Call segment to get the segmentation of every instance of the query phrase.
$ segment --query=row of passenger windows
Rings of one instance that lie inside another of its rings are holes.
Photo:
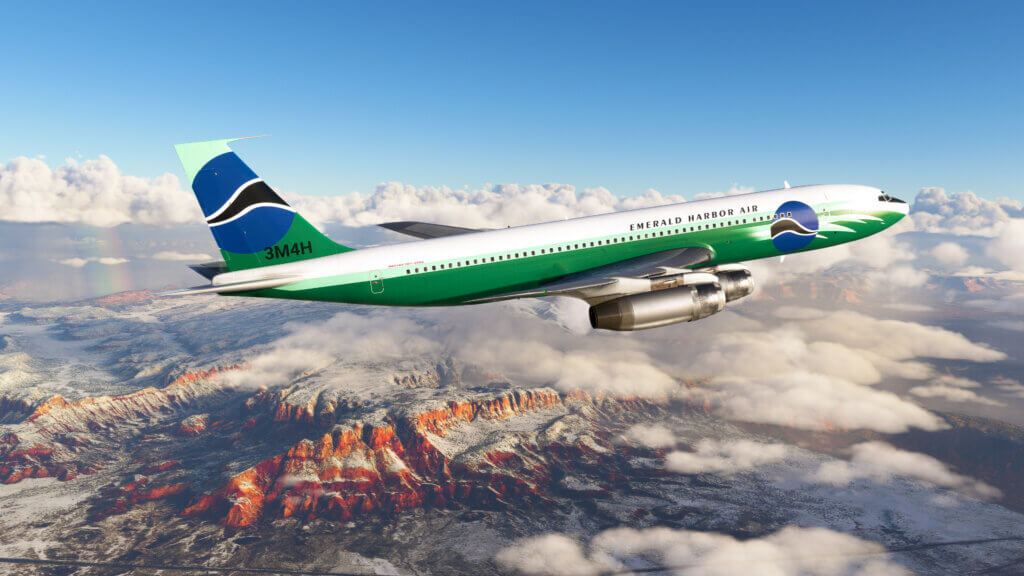
[[[443,264],[411,268],[406,269],[406,274],[434,271],[474,265],[491,262],[496,262],[533,256],[549,254],[583,248],[615,244],[661,236],[665,236],[667,232],[663,230],[656,232],[624,236],[620,238],[613,238],[609,240],[599,240],[565,245],[564,251],[562,245],[553,248],[515,252],[506,256],[502,255],[470,259]],[[748,223],[748,219],[744,218],[718,223],[675,228],[673,232],[670,228],[669,235],[721,228]],[[784,217],[792,217],[792,212],[764,216],[752,217],[749,222],[772,221]]]

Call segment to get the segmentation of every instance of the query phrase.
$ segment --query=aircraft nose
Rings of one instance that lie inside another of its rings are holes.
[[[890,197],[889,204],[890,202],[890,208],[894,211],[906,215],[909,213],[909,204],[902,200],[894,197]]]

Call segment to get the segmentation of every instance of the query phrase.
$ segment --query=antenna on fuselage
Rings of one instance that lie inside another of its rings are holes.
[[[788,181],[789,180],[784,180],[784,189],[790,189],[790,185]]]

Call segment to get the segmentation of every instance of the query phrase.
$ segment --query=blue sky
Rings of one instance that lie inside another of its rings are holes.
[[[175,142],[269,133],[272,137],[236,147],[272,185],[286,192],[333,194],[372,190],[379,181],[475,188],[487,182],[566,183],[581,187],[605,186],[620,195],[636,195],[648,188],[687,195],[724,190],[734,183],[761,189],[791,183],[864,183],[910,198],[923,185],[1024,200],[1024,73],[1024,4],[1017,2],[840,2],[768,3],[601,2],[289,3],[175,2],[10,4],[5,7],[0,99],[3,121],[0,163],[19,155],[45,155],[53,165],[70,156],[109,155],[128,175],[182,174],[171,147]]]

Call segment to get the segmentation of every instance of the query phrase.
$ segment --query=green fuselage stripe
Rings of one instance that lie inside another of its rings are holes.
[[[453,260],[419,263],[386,269],[310,279],[280,288],[241,293],[237,295],[387,305],[424,306],[456,305],[495,294],[535,288],[570,274],[661,251],[690,247],[706,247],[712,250],[714,258],[700,267],[754,260],[783,255],[776,249],[769,236],[770,221],[766,213],[751,215],[746,223],[735,217],[580,240]],[[823,204],[815,208],[821,222],[821,231],[803,251],[820,249],[860,239],[886,229],[904,216],[897,212],[857,212],[874,218],[844,220],[844,214],[854,212]],[[840,230],[829,230],[831,222],[836,222]]]

